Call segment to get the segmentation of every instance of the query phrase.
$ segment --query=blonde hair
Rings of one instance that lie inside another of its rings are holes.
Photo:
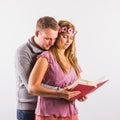
[[[79,79],[80,75],[80,70],[78,66],[78,63],[76,55],[75,39],[75,35],[74,35],[72,44],[65,50],[65,55],[68,59],[70,63],[74,69],[76,73],[76,74],[78,77]],[[61,31],[58,35],[58,36],[55,42],[54,46],[51,47],[50,50],[56,58],[58,63],[59,63],[60,66],[64,73],[67,73],[67,70],[63,64],[63,61],[61,61],[59,55],[58,56],[57,46],[57,42],[58,42],[61,35],[65,33],[61,33]],[[67,27],[68,29],[71,28],[74,30],[75,30],[75,28],[73,24],[68,21],[64,20],[60,20],[58,24],[59,24],[60,28],[63,27]]]

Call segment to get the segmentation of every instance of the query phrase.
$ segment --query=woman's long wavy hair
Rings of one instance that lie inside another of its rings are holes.
[[[74,33],[73,41],[71,45],[65,50],[65,53],[66,59],[67,57],[71,65],[74,69],[79,79],[80,75],[80,69],[79,68],[77,59],[76,54],[75,39],[75,35]],[[54,46],[52,46],[50,50],[56,58],[58,63],[59,63],[60,66],[64,73],[67,73],[67,69],[65,67],[63,63],[65,61],[61,61],[60,57],[59,57],[57,49],[59,45],[58,42],[60,38],[61,35],[65,33],[62,32],[60,32],[59,31],[58,36],[55,42]],[[70,22],[65,20],[61,20],[60,22],[59,20],[59,24],[60,28],[65,27],[67,27],[67,29],[72,28],[74,31],[75,29],[74,25],[70,23]]]

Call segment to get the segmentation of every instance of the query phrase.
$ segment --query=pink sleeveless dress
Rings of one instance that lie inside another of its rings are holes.
[[[75,101],[73,101],[71,102],[64,99],[60,99],[50,98],[39,96],[38,99],[37,106],[35,112],[36,116],[36,120],[78,120],[77,114],[78,116],[78,111],[75,104]],[[47,71],[42,82],[46,84],[58,87],[63,88],[67,86],[72,84],[77,78],[77,76],[72,66],[67,74],[64,73],[59,65],[56,60],[50,52],[46,51],[44,52],[37,57],[44,57],[48,60],[49,64],[49,66]]]

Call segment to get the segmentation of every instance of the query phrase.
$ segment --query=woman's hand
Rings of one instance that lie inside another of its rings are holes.
[[[83,96],[82,98],[77,99],[78,101],[83,102],[87,99],[87,96]]]

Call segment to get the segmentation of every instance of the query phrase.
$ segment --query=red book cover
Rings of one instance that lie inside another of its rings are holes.
[[[70,90],[74,91],[78,91],[82,92],[78,95],[72,98],[72,100],[79,99],[82,97],[83,97],[93,92],[104,84],[109,80],[107,79],[106,79],[102,80],[102,81],[91,84],[83,84],[78,82],[74,84],[77,84],[72,86],[75,86]],[[104,77],[100,78],[103,79],[103,78]],[[92,83],[92,82],[91,81],[91,83]]]

